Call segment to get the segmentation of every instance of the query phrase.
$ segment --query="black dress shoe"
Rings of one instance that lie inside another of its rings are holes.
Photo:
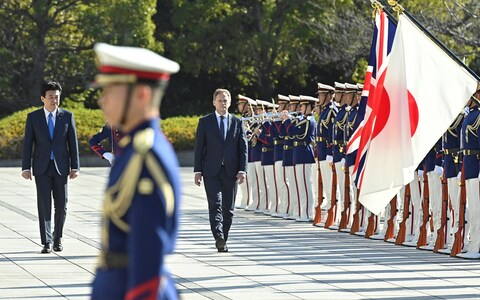
[[[52,251],[52,244],[49,242],[47,242],[44,246],[41,251],[41,253],[51,253]]]
[[[218,250],[217,248],[218,252],[228,252],[228,249],[226,245],[222,248],[218,248]]]
[[[216,240],[216,241],[215,245],[218,250],[222,249],[226,246],[226,242],[223,236],[219,236]]]
[[[61,252],[63,249],[63,247],[60,240],[56,240],[55,242],[54,240],[53,249],[56,252]]]

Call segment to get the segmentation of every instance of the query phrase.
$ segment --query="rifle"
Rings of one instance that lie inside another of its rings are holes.
[[[424,179],[423,184],[424,182],[423,199],[422,204],[423,218],[422,223],[420,227],[420,231],[417,243],[417,249],[418,249],[423,246],[427,245],[427,227],[426,227],[429,222],[429,192],[428,177],[425,166],[424,168],[424,176],[423,174]]]
[[[360,231],[360,217],[359,215],[360,213],[363,209],[362,205],[358,199],[359,199],[360,190],[358,189],[357,188],[356,204],[356,208],[355,212],[353,216],[352,226],[350,232],[351,236],[357,234],[355,233]]]
[[[466,192],[465,181],[464,168],[464,164],[462,164],[462,170],[460,186],[460,199],[458,219],[458,228],[455,234],[455,238],[450,255],[452,257],[456,257],[456,255],[461,253],[463,248],[464,238],[465,215],[466,203]],[[454,221],[457,222],[457,220]]]
[[[343,198],[344,203],[344,207],[342,212],[341,213],[341,218],[338,230],[339,231],[348,227],[348,223],[350,215],[350,184],[349,169],[344,167],[345,171],[344,170],[345,175],[344,194],[344,200]]]
[[[327,212],[327,217],[325,223],[324,228],[328,228],[334,225],[334,222],[336,218],[336,208],[337,204],[336,193],[337,179],[335,166],[336,165],[332,164],[332,183],[331,200],[330,207]]]
[[[397,211],[397,199],[396,194],[392,199],[390,203],[390,217],[387,222],[387,227],[384,239],[384,241],[387,241],[395,237],[395,219]]]
[[[406,223],[410,214],[410,205],[411,197],[410,184],[405,185],[405,192],[404,196],[403,209],[402,221],[399,225],[399,229],[395,242],[396,245],[401,245],[405,242],[406,232]]]
[[[437,252],[441,249],[445,249],[446,238],[447,224],[448,202],[449,197],[448,194],[448,188],[446,175],[444,170],[444,173],[442,179],[442,202],[441,221],[441,225],[437,232],[437,239],[436,239],[434,248],[433,252]]]
[[[315,216],[313,221],[313,225],[316,225],[321,223],[322,215],[322,210],[321,206],[323,202],[323,182],[320,165],[320,161],[318,159],[317,163],[318,167],[318,180],[317,182],[318,186],[317,205],[316,209],[315,210]]]

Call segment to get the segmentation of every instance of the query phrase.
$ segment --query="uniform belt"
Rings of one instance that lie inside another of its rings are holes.
[[[288,145],[284,145],[283,148],[283,150],[291,150],[295,147]]]
[[[444,149],[444,152],[446,155],[453,154],[453,155],[458,154],[459,150],[459,148],[451,148],[449,149]]]
[[[334,140],[333,143],[335,145],[344,145],[344,140]]]
[[[126,269],[128,266],[128,257],[127,253],[106,252],[103,257],[104,257],[105,266],[109,269]]]
[[[309,143],[302,141],[304,142],[294,141],[294,147],[301,146],[307,146],[308,144]]]
[[[283,140],[274,140],[274,145],[281,145],[285,142]]]
[[[324,137],[316,137],[315,140],[317,142],[322,142],[328,140]]]
[[[463,149],[462,152],[464,155],[478,155],[480,154],[480,150],[468,149]]]
[[[262,147],[262,152],[267,152],[274,151],[274,149],[272,148]]]

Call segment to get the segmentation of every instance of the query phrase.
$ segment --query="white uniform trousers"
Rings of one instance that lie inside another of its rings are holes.
[[[295,167],[293,166],[286,166],[285,169],[286,173],[286,177],[289,183],[290,195],[290,201],[288,206],[287,207],[287,214],[288,215],[283,218],[289,219],[293,219],[294,221],[298,215],[298,200],[297,181],[295,175]]]
[[[330,207],[331,200],[332,184],[332,168],[327,160],[322,160],[324,161],[320,161],[320,169],[322,177],[323,187],[324,200],[322,205],[325,209],[329,209]]]
[[[238,204],[234,207],[241,209],[245,209],[250,203],[252,198],[252,189],[250,184],[249,183],[249,177],[255,174],[251,174],[249,175],[247,172],[245,180],[242,184],[237,185],[240,192],[239,202],[237,199]]]
[[[255,211],[255,212],[259,212],[263,213],[267,211],[268,209],[267,189],[267,185],[265,175],[264,166],[260,164],[262,163],[260,161],[256,162],[255,161],[255,166],[257,174],[258,183],[259,189],[259,200],[258,205]]]
[[[298,194],[299,197],[298,202],[298,207],[299,209],[296,221],[302,222],[313,221],[313,214],[314,200],[313,195],[312,174],[312,170],[315,164],[298,164],[294,166],[297,180]]]
[[[472,258],[480,258],[480,203],[480,199],[479,182],[478,178],[473,178],[465,181],[466,193],[467,198],[468,214],[467,224],[469,224],[469,230],[464,232],[468,232],[469,242],[467,246],[465,246],[467,251],[464,255],[457,255],[461,257]]]
[[[423,186],[423,176],[419,176],[417,172],[415,172],[414,177],[415,178],[410,184],[411,198],[413,206],[413,226],[414,226],[413,230],[413,234],[411,240],[407,242],[407,241],[402,244],[410,246],[416,246],[417,244],[420,232],[420,228],[422,224],[423,220],[423,211],[422,204],[423,200],[420,186]]]
[[[277,201],[277,193],[275,177],[275,172],[274,165],[263,165],[264,169],[266,192],[266,197],[267,205],[264,214],[271,215],[275,210],[276,205]]]
[[[449,223],[448,221],[447,225],[450,230],[450,234],[447,235],[447,239],[448,249],[452,250],[453,245],[454,241],[454,237],[458,230],[459,215],[460,207],[460,192],[459,183],[456,177],[452,177],[447,179],[448,193],[452,209],[452,210],[447,209],[450,213]]]
[[[334,221],[334,225],[329,228],[334,229],[338,229],[338,227],[341,217],[341,213],[343,210],[344,205],[345,185],[345,173],[343,169],[343,163],[338,161],[335,165],[337,180],[337,207],[336,216]]]
[[[289,190],[289,184],[286,178],[285,169],[282,165],[282,161],[277,161],[274,166],[275,170],[275,176],[277,192],[276,207],[272,209],[272,216],[277,217],[282,217],[282,218],[286,216],[287,207],[289,203],[289,197],[290,199]]]
[[[257,208],[259,201],[259,194],[258,175],[256,171],[255,162],[248,162],[247,167],[248,181],[249,189],[251,189],[250,200],[250,202],[245,209],[245,210],[249,211],[253,211]]]
[[[441,225],[442,198],[442,186],[441,181],[438,175],[433,171],[432,171],[427,174],[428,175],[429,191],[429,206],[431,213],[431,217],[433,221],[433,231],[430,236],[430,242],[427,237],[427,249],[433,250],[437,239],[438,233],[438,229],[440,229]]]
[[[356,200],[357,194],[357,189],[354,181],[356,179],[352,176],[353,172],[354,166],[349,166],[350,187],[350,199],[351,203],[349,213],[348,228],[351,228],[353,221],[353,217],[356,212],[357,198]],[[359,214],[359,218],[361,219],[361,217]]]

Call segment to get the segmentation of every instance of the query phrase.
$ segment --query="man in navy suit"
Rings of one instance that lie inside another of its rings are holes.
[[[247,142],[244,130],[240,119],[228,113],[228,109],[231,104],[231,96],[229,91],[225,89],[217,89],[213,95],[213,104],[216,112],[206,115],[200,119],[197,127],[194,160],[195,184],[199,187],[203,176],[208,202],[211,231],[216,241],[215,245],[219,252],[229,252],[226,243],[231,225],[237,188],[237,184],[242,184],[245,179],[247,164]]]
[[[59,107],[62,88],[58,82],[50,81],[43,85],[41,99],[44,107],[27,115],[24,140],[22,167],[22,177],[32,180],[31,166],[33,160],[33,173],[35,179],[37,194],[37,202],[40,232],[41,242],[43,246],[41,253],[51,253],[53,242],[53,250],[58,252],[64,250],[61,241],[67,209],[66,205],[68,200],[67,193],[67,186],[68,178],[73,179],[79,175],[79,166],[78,143],[74,118],[72,113]],[[51,226],[51,203],[52,194],[54,202],[54,230],[52,235]]]

